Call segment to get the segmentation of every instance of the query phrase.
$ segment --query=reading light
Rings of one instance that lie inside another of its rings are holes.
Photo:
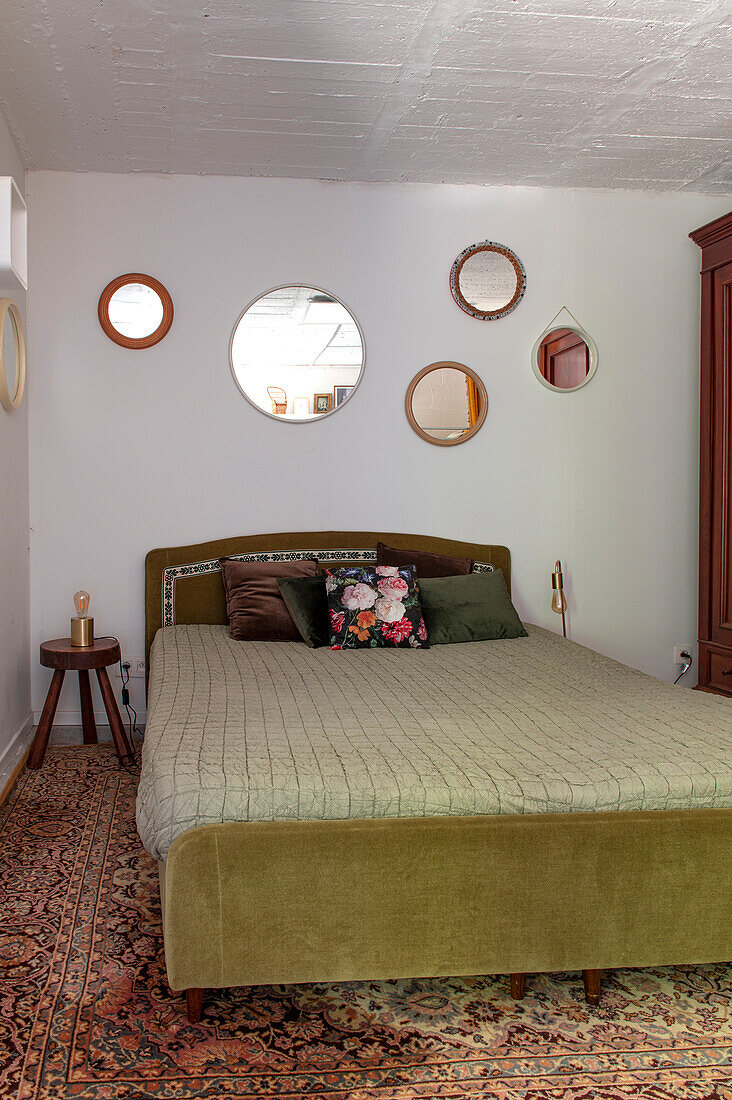
[[[555,568],[551,575],[552,579],[552,590],[551,609],[556,613],[561,614],[562,620],[562,624],[563,636],[566,637],[566,622],[565,615],[567,604],[563,589],[563,577],[561,563],[558,559],[555,563]]]
[[[73,599],[76,612],[76,616],[71,618],[71,644],[80,647],[92,646],[94,639],[94,620],[88,613],[91,598],[89,593],[84,590],[79,590],[74,595]]]

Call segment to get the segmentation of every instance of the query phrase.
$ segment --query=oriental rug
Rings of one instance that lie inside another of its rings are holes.
[[[41,771],[24,773],[0,814],[1,851],[0,880],[0,1096],[5,1100],[236,1100],[318,1097],[328,1100],[405,1100],[486,1098],[490,1100],[620,1100],[630,1097],[732,1100],[732,967],[723,965],[613,972],[605,977],[601,1004],[594,1009],[584,1002],[580,974],[533,976],[524,1001],[511,1001],[506,978],[436,979],[251,988],[209,994],[201,1025],[188,1025],[181,996],[170,992],[165,980],[156,867],[137,839],[134,817],[136,774],[120,769],[111,748],[50,748]]]

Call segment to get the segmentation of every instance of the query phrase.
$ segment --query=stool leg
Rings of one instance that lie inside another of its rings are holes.
[[[111,730],[113,739],[118,757],[122,764],[132,764],[132,754],[113,692],[108,675],[105,668],[98,668],[96,672]]]
[[[512,973],[510,976],[510,983],[511,997],[514,999],[523,999],[525,992],[525,987],[526,973]]]
[[[197,1023],[201,1020],[203,999],[203,994],[204,990],[201,988],[188,988],[186,991],[186,998],[187,1018],[190,1023]]]
[[[27,764],[30,769],[39,769],[43,762],[65,674],[64,670],[58,669],[54,671],[35,736],[32,745]]]
[[[84,740],[84,744],[97,744],[97,734],[94,715],[89,674],[88,670],[81,668],[78,672],[81,709]]]
[[[583,971],[583,977],[585,992],[585,998],[588,1004],[597,1005],[600,999],[601,989],[602,969],[587,969]]]

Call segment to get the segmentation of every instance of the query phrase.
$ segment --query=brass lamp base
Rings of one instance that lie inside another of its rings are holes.
[[[91,617],[71,617],[71,645],[79,647],[84,647],[91,646],[94,642],[94,619]]]

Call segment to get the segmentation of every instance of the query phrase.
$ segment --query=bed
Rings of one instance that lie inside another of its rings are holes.
[[[172,988],[186,991],[190,1019],[199,1018],[203,989],[250,984],[498,973],[514,974],[518,992],[524,973],[581,969],[588,977],[610,967],[713,962],[732,958],[732,707],[729,700],[672,687],[533,626],[527,638],[434,647],[426,651],[380,650],[339,653],[294,643],[234,642],[228,636],[218,557],[285,558],[315,554],[323,563],[374,561],[376,542],[475,558],[477,570],[500,568],[511,584],[508,549],[412,535],[322,532],[257,536],[150,552],[146,561],[146,629],[150,657],[149,707],[138,806],[138,825],[145,845],[159,861],[167,973]]]

